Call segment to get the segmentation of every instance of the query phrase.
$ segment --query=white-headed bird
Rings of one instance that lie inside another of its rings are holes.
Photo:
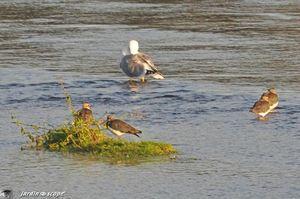
[[[145,81],[145,77],[150,76],[151,76],[156,79],[165,79],[155,66],[151,58],[147,55],[138,51],[139,49],[139,45],[137,41],[132,39],[129,43],[129,45],[128,49],[123,50],[123,56],[120,64],[120,68],[122,69],[125,74],[131,78],[140,78],[143,83]]]

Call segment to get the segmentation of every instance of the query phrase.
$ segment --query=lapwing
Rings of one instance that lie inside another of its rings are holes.
[[[123,51],[123,56],[121,60],[120,67],[126,75],[130,77],[131,78],[140,78],[142,83],[143,82],[145,81],[145,77],[151,76],[156,79],[164,79],[163,75],[161,74],[155,66],[150,56],[147,55],[138,51],[139,49],[139,45],[137,41],[132,39],[129,43],[129,47],[124,50]]]
[[[270,105],[271,110],[275,109],[278,105],[279,101],[279,98],[277,93],[275,89],[276,88],[272,88],[268,89],[265,93],[262,94],[261,99],[263,96],[267,96],[268,97],[268,101]]]
[[[81,108],[80,110],[76,112],[75,117],[75,121],[82,120],[84,123],[89,124],[93,123],[94,121],[93,112],[92,114],[91,106],[88,102],[84,102],[82,106],[82,110]]]
[[[262,96],[262,98],[257,101],[250,110],[250,112],[252,112],[256,114],[260,117],[264,117],[263,118],[272,110],[270,106],[270,104],[268,100],[268,97],[266,96]]]
[[[119,138],[123,135],[126,134],[130,134],[134,135],[138,137],[141,137],[138,135],[142,133],[143,132],[139,130],[125,122],[119,119],[115,119],[112,115],[108,115],[107,118],[105,126],[114,134],[118,136]]]

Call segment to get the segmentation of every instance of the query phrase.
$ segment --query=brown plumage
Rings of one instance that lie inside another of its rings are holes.
[[[272,110],[268,101],[268,97],[266,96],[262,96],[262,98],[257,101],[250,110],[250,112],[252,112],[258,115],[263,117],[265,116]]]
[[[132,134],[138,137],[141,137],[137,134],[141,134],[143,132],[137,129],[125,122],[119,119],[115,119],[110,115],[108,116],[107,117],[106,126],[111,132],[119,137],[127,133],[128,134]]]
[[[93,114],[89,103],[85,102],[84,102],[81,110],[77,111],[76,115],[75,116],[75,120],[79,120],[79,119],[83,121],[84,123],[91,124],[94,120]]]
[[[268,101],[269,102],[271,109],[273,109],[277,107],[279,102],[279,98],[277,93],[275,89],[273,88],[271,88],[266,91],[268,92],[263,93],[261,97],[261,100],[263,96],[267,96],[268,98],[267,102]]]

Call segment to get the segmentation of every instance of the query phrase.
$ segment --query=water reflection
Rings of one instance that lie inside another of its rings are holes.
[[[135,81],[128,81],[128,85],[131,92],[138,92],[139,88],[139,87],[142,85],[138,83],[140,82]]]

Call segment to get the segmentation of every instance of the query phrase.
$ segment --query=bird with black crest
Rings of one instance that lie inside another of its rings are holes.
[[[114,118],[112,115],[108,115],[105,124],[106,128],[114,134],[120,138],[122,135],[127,134],[131,134],[136,136],[139,137],[142,132],[142,131],[137,129],[124,121],[123,121],[119,119]]]

